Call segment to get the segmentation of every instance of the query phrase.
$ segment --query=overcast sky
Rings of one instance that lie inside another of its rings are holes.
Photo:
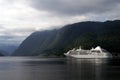
[[[71,23],[85,21],[100,21],[111,20],[120,19],[120,0],[0,0],[0,45],[8,44],[6,45],[20,44],[27,36],[33,32],[38,30],[42,30],[58,28],[64,25]]]

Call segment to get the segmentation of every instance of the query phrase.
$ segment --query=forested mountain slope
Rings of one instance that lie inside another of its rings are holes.
[[[115,20],[115,21],[97,22],[90,22],[92,21],[85,22],[81,22],[73,24],[71,24],[67,25],[60,29],[56,30],[45,31],[35,32],[33,33],[25,40],[23,42],[19,47],[12,55],[17,56],[33,56],[42,55],[49,56],[51,55],[62,56],[64,52],[68,51],[68,50],[73,48],[76,47],[82,46],[82,48],[89,49],[92,47],[100,46],[106,49],[111,52],[120,52],[120,45],[119,47],[120,41],[120,20]]]

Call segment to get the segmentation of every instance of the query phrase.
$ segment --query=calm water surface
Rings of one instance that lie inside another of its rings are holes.
[[[0,57],[0,80],[120,80],[120,59],[75,59],[57,58],[46,58],[28,57]]]

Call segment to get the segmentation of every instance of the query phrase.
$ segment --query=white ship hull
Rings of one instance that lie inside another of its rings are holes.
[[[101,56],[89,55],[70,55],[64,54],[68,57],[77,58],[112,58],[112,56]]]

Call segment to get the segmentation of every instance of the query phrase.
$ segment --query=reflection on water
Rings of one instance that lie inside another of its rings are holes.
[[[71,59],[53,58],[45,58],[27,57],[1,57],[0,60],[0,80],[120,80],[120,60],[118,59]]]
[[[68,62],[68,68],[69,80],[75,80],[73,79],[78,80],[104,80],[102,79],[104,75],[102,75],[102,71],[105,69],[105,65],[107,65],[102,63],[107,63],[107,60],[105,59],[74,59],[69,61]]]
[[[68,70],[68,80],[120,80],[120,59],[69,59],[67,63],[68,63],[68,68],[67,66]]]

